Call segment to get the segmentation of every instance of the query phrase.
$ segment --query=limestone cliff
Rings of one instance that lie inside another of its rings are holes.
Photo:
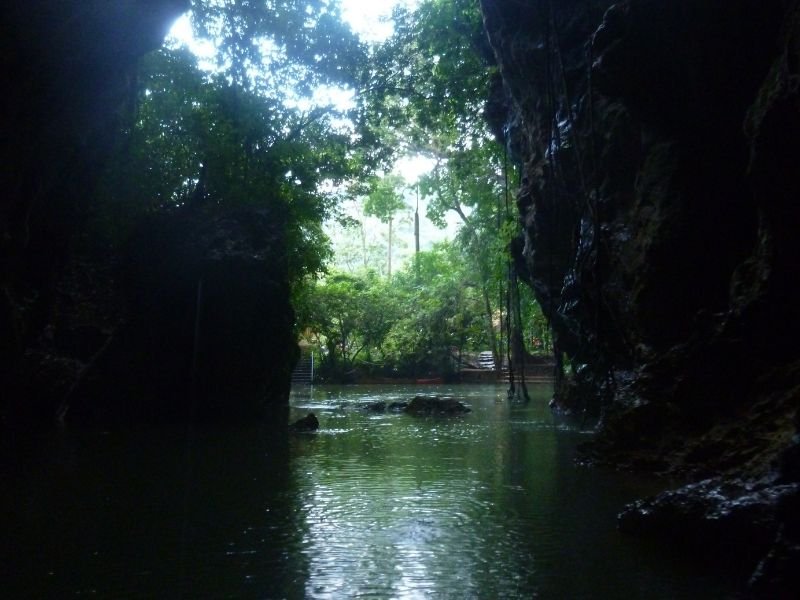
[[[4,400],[0,408],[30,395],[19,375],[21,361],[27,349],[41,335],[50,319],[58,280],[66,263],[70,241],[76,230],[80,204],[89,197],[119,125],[119,118],[133,97],[136,62],[141,55],[159,45],[173,20],[188,7],[188,0],[62,1],[33,0],[8,3],[2,13],[3,36],[0,42],[3,134],[0,138],[0,159],[3,163],[0,202],[0,386]]]
[[[638,468],[725,477],[762,477],[796,486],[794,458],[800,388],[798,243],[800,172],[796,167],[800,129],[800,44],[800,22],[795,2],[748,0],[690,1],[623,0],[619,2],[586,0],[546,1],[482,0],[485,24],[500,72],[488,113],[498,136],[505,141],[523,169],[518,205],[525,233],[518,262],[551,321],[558,351],[571,366],[572,375],[558,382],[557,399],[564,409],[601,418],[598,436],[587,452],[595,459]]]

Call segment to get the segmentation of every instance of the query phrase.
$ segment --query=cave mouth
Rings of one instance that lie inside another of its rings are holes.
[[[490,133],[475,99],[485,94],[487,48],[476,5],[462,15],[457,7],[427,4],[424,13],[441,23],[464,18],[466,27],[442,39],[438,27],[412,11],[393,15],[397,30],[413,29],[369,46],[321,2],[303,8],[304,29],[291,28],[297,7],[284,2],[248,11],[238,4],[220,8],[199,2],[172,27],[173,36],[159,49],[153,33],[187,6],[165,1],[163,19],[139,15],[134,8],[74,14],[76,30],[47,30],[66,13],[20,10],[15,19],[30,19],[46,44],[36,50],[52,72],[41,100],[65,97],[55,116],[43,104],[17,97],[19,139],[27,129],[40,128],[27,153],[18,154],[19,196],[10,202],[7,243],[10,259],[3,305],[9,398],[4,411],[12,421],[46,422],[53,419],[178,421],[188,414],[207,419],[257,415],[266,402],[285,402],[297,350],[290,338],[299,329],[325,334],[316,344],[342,378],[354,368],[351,338],[324,326],[333,318],[340,330],[346,317],[358,323],[363,367],[372,374],[454,379],[465,366],[464,355],[490,350],[497,366],[513,346],[522,368],[528,360],[523,338],[542,355],[550,351],[548,323],[505,253],[516,226],[509,183],[517,171]],[[358,294],[362,315],[335,315],[320,281],[332,284],[352,272],[357,261],[360,280],[343,293],[351,308]],[[450,77],[418,64],[416,89],[396,88],[409,60],[423,52],[438,66],[459,71]],[[226,406],[225,395],[231,392],[250,399],[239,409]],[[17,78],[36,77],[31,67],[19,60]],[[379,302],[387,314],[373,319],[369,304]],[[390,331],[384,321],[400,322],[413,308],[420,311]],[[59,143],[44,147],[49,122]],[[414,209],[414,254],[410,253],[411,205]],[[119,20],[131,22],[126,36],[119,31]],[[81,59],[61,64],[68,50]],[[47,153],[66,146],[72,149],[60,155]],[[397,282],[391,291],[380,279]],[[42,182],[30,195],[31,180]],[[440,107],[431,94],[447,99]],[[42,164],[53,166],[40,178]]]

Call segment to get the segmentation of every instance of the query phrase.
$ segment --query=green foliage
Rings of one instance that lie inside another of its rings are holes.
[[[420,193],[428,199],[427,217],[436,224],[444,226],[447,213],[455,212],[463,223],[457,241],[417,255],[415,263],[396,275],[390,286],[393,303],[403,308],[380,344],[366,344],[361,356],[377,357],[388,372],[417,375],[429,372],[445,373],[452,369],[454,351],[474,351],[492,348],[496,356],[503,345],[498,325],[504,322],[508,268],[508,246],[520,226],[508,216],[507,172],[503,150],[489,133],[482,114],[492,73],[477,0],[426,0],[414,11],[398,10],[394,17],[396,34],[385,43],[374,48],[364,73],[359,107],[365,132],[388,148],[422,153],[436,159],[436,168],[419,182]],[[389,224],[390,257],[393,216],[405,206],[399,190],[404,183],[393,177],[373,178],[364,197],[364,213]],[[370,251],[362,227],[360,254],[352,243],[350,264],[356,266],[359,253],[366,268]],[[348,362],[346,349],[342,348],[340,363]],[[322,310],[326,302],[315,302],[316,309]],[[334,339],[333,333],[321,335],[321,339]],[[328,350],[331,357],[341,343]],[[354,298],[362,292],[351,290]]]
[[[453,353],[501,347],[496,324],[503,321],[508,245],[520,226],[508,213],[508,171],[502,147],[490,137],[482,113],[492,73],[477,0],[424,0],[415,11],[397,10],[394,36],[384,44],[366,49],[339,19],[337,3],[326,0],[251,2],[244,0],[193,0],[192,11],[196,33],[218,44],[216,72],[202,72],[188,50],[162,49],[143,60],[138,82],[138,107],[98,192],[97,226],[112,243],[123,241],[134,223],[148,213],[186,208],[209,211],[239,206],[268,207],[285,227],[299,326],[308,327],[326,354],[327,368],[340,373],[375,363],[395,374],[447,373],[453,366]],[[374,177],[374,173],[402,149],[435,157],[438,166],[418,183],[432,221],[443,226],[447,212],[457,213],[463,224],[457,240],[422,253],[390,281],[366,270],[367,265],[384,269],[376,256],[385,249],[367,247],[363,226],[337,213],[338,194],[364,197],[363,211],[389,225],[388,275],[391,271],[392,220],[406,207],[402,192],[406,182],[396,176]],[[321,223],[335,217],[362,228],[360,255],[365,271],[350,275],[334,272],[318,280],[332,254]],[[358,90],[356,110],[342,112],[331,107],[302,111],[299,99],[325,83]],[[545,338],[544,318],[530,299],[522,316],[527,338]]]
[[[471,276],[472,268],[456,246],[449,243],[443,243],[417,256],[416,264],[410,265],[394,279],[394,286],[405,296],[407,308],[388,334],[386,344],[386,360],[397,372],[409,375],[448,374],[455,368],[454,359],[463,351],[476,351],[486,347],[479,290]]]
[[[326,86],[363,93],[364,74],[371,63],[368,49],[341,18],[338,0],[260,0],[192,0],[191,13],[195,38],[209,42],[218,49],[213,60],[216,72],[237,86],[288,105],[310,98],[318,89]],[[348,153],[353,168],[358,168],[363,178],[378,168],[387,166],[391,151],[374,132],[365,111],[327,106],[325,112],[349,124],[347,143]]]
[[[338,3],[325,0],[254,2],[244,0],[193,0],[191,15],[196,37],[211,41],[218,50],[212,72],[199,70],[196,57],[185,49],[163,49],[143,59],[138,79],[137,107],[98,191],[93,224],[109,243],[121,243],[140,219],[149,213],[186,207],[206,211],[238,206],[267,207],[285,226],[291,271],[296,282],[321,271],[330,257],[330,245],[321,224],[336,213],[337,187],[367,179],[376,163],[375,140],[359,134],[358,123],[347,123],[351,115],[333,107],[304,110],[300,101],[320,85],[356,86],[366,57],[365,48],[339,17]]]
[[[483,104],[487,97],[491,71],[485,59],[490,53],[483,29],[478,0],[426,0],[414,10],[400,9],[394,14],[395,33],[389,41],[374,50],[372,59],[364,74],[363,88],[370,92],[363,96],[363,109],[369,113],[369,122],[378,134],[388,128],[403,130],[400,140],[406,149],[437,154],[482,136],[485,129],[482,119]]]
[[[401,176],[392,174],[382,177],[372,177],[370,193],[366,196],[363,207],[365,215],[378,217],[383,223],[389,223],[397,212],[407,207],[402,195],[401,190],[405,184]]]
[[[317,345],[323,349],[328,374],[340,376],[355,369],[387,375],[414,377],[429,374],[449,374],[455,367],[455,358],[461,352],[473,352],[485,348],[487,340],[480,288],[471,276],[473,270],[455,244],[446,243],[419,254],[416,266],[410,263],[390,281],[370,272],[353,275],[335,272],[306,289],[306,294],[297,304],[301,326],[309,329]]]
[[[351,30],[341,19],[338,3],[327,0],[274,0],[270,1],[234,0],[192,0],[191,6],[193,27],[198,38],[212,41],[218,49],[216,60],[217,69],[224,72],[237,84],[246,88],[265,90],[271,95],[290,86],[302,95],[308,95],[315,86],[322,84],[337,84],[353,87],[366,56],[365,49]]]
[[[497,360],[510,334],[504,330],[510,305],[508,291],[516,280],[511,277],[509,250],[512,240],[520,234],[520,223],[511,215],[514,209],[510,182],[516,179],[513,165],[509,165],[503,146],[494,139],[483,116],[483,108],[489,97],[490,84],[495,69],[483,30],[478,0],[424,0],[415,11],[398,11],[395,17],[396,33],[389,42],[376,50],[377,66],[370,74],[370,85],[374,93],[369,97],[375,117],[375,132],[393,126],[393,144],[435,158],[437,167],[419,181],[420,192],[427,200],[427,217],[435,224],[444,227],[448,213],[455,213],[463,223],[457,239],[458,247],[473,267],[472,278],[482,300],[483,330]],[[517,328],[522,328],[522,338],[531,341],[535,337],[545,346],[546,340],[541,327],[541,312],[531,294],[526,293],[523,314],[513,318]],[[531,333],[535,323],[538,335]]]
[[[126,233],[121,224],[133,224],[141,214],[187,206],[207,209],[247,205],[268,206],[284,217],[293,273],[298,277],[321,270],[329,254],[329,243],[320,225],[334,209],[335,197],[321,191],[324,185],[333,186],[360,175],[362,168],[350,155],[350,137],[334,128],[332,115],[322,110],[306,114],[277,101],[234,85],[222,76],[204,77],[187,51],[163,49],[148,56],[141,65],[139,109],[123,146],[113,158],[102,189],[105,229],[122,238]]]
[[[343,273],[332,273],[319,281],[311,282],[297,299],[295,305],[301,327],[310,331],[314,342],[323,350],[323,372],[343,374],[352,370],[358,357],[368,360],[376,353],[381,356],[384,339],[402,307],[384,279],[378,277],[372,272],[366,272],[356,276]]]

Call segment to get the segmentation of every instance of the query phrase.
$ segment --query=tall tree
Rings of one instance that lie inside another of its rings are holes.
[[[393,225],[396,214],[404,208],[408,208],[402,194],[405,182],[400,175],[390,174],[379,178],[373,178],[371,189],[364,202],[364,214],[376,217],[382,222],[388,225],[388,237],[387,267],[388,278],[392,277]]]
[[[488,127],[483,115],[496,72],[482,25],[480,11],[477,0],[423,0],[415,10],[398,11],[396,15],[396,33],[377,53],[381,67],[370,71],[369,85],[374,92],[366,101],[372,102],[377,132],[391,122],[401,133],[394,134],[407,149],[428,155],[436,160],[436,168],[421,180],[421,191],[428,201],[427,217],[435,223],[443,224],[447,213],[456,213],[463,223],[460,236],[461,245],[477,266],[484,300],[485,320],[496,362],[500,362],[503,333],[510,342],[511,309],[522,303],[511,300],[516,287],[509,260],[509,245],[521,227],[506,208],[510,198],[509,181],[515,179],[504,150]],[[517,355],[524,355],[523,318],[513,318]],[[494,323],[502,324],[497,332]]]

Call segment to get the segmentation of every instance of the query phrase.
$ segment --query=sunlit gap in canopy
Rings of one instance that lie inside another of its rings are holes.
[[[339,0],[342,17],[356,34],[367,43],[380,43],[393,34],[392,11],[401,6],[413,10],[420,0]],[[329,108],[340,116],[331,117],[330,124],[341,132],[353,133],[353,124],[343,115],[355,107],[355,90],[329,85],[318,85],[308,94],[301,94],[292,86],[286,85],[281,89],[284,105],[302,112],[309,112],[317,108]],[[208,72],[216,71],[217,43],[212,40],[196,38],[193,34],[190,14],[186,13],[176,21],[170,31],[166,44],[173,47],[185,46],[197,57],[200,68]],[[408,155],[398,158],[395,169],[409,183],[417,182],[418,178],[432,169],[434,163],[425,157]],[[269,40],[264,40],[262,50],[265,57],[282,52]],[[267,75],[255,71],[251,74],[255,80],[264,79]]]
[[[329,124],[341,133],[355,134],[353,123],[345,114],[356,106],[356,90],[330,85],[317,85],[311,89],[301,90],[299,86],[286,83],[277,87],[285,106],[306,113],[320,108],[329,110]],[[369,44],[377,44],[389,38],[393,32],[392,12],[397,8],[415,9],[420,0],[340,0],[342,18],[363,41]],[[416,185],[422,176],[432,171],[436,163],[431,158],[415,154],[408,154],[397,159],[392,172],[402,176],[408,186],[404,193],[410,212],[419,204],[420,222],[420,235],[423,249],[429,248],[436,242],[452,238],[459,225],[457,218],[452,215],[447,216],[448,225],[443,231],[424,218],[427,202],[425,198],[417,200]],[[186,13],[174,23],[166,42],[169,47],[185,46],[197,57],[199,67],[210,73],[218,71],[217,54],[218,41],[197,38],[193,34],[190,14]],[[328,181],[323,183],[322,194],[339,197],[339,205],[343,215],[368,221],[363,224],[375,234],[382,230],[377,219],[367,218],[360,214],[359,201],[348,196],[347,189]],[[283,51],[272,40],[263,39],[260,48],[264,61],[260,68],[249,73],[253,81],[264,85],[263,89],[277,88],[269,83],[273,70],[269,66],[270,62],[281,63]],[[341,234],[337,224],[330,222],[325,228],[337,246],[336,240]],[[403,263],[410,258],[412,243],[399,251],[398,263]]]
[[[286,83],[278,85],[284,106],[305,112],[321,107],[330,107],[336,112],[342,113],[354,107],[354,90],[330,85],[318,85],[303,95],[298,87]],[[199,67],[206,72],[213,73],[219,70],[217,59],[219,40],[203,39],[194,36],[191,23],[191,17],[188,12],[176,21],[170,31],[166,41],[167,47],[187,47],[197,58]],[[272,77],[275,70],[272,65],[278,65],[285,61],[285,52],[269,38],[264,38],[257,41],[264,64],[251,66],[248,70],[249,77],[261,89],[274,89],[276,86]],[[332,119],[333,125],[343,131],[352,130],[352,124],[343,119]]]

